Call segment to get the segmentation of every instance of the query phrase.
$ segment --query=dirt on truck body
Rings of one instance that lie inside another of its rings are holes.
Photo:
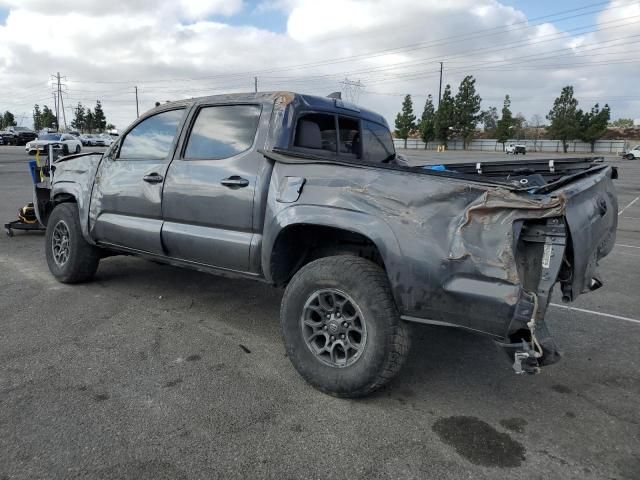
[[[139,118],[102,156],[68,156],[55,163],[51,181],[38,191],[40,217],[48,219],[47,256],[52,273],[63,282],[85,281],[93,276],[102,256],[125,253],[208,272],[249,277],[286,287],[281,312],[282,330],[290,360],[305,379],[327,393],[342,396],[364,396],[388,381],[399,369],[408,351],[411,322],[456,326],[491,336],[508,354],[516,373],[535,373],[561,356],[544,322],[553,286],[559,284],[564,302],[602,286],[596,263],[613,249],[617,221],[617,202],[612,181],[618,172],[597,158],[410,167],[396,154],[386,121],[379,115],[339,100],[283,92],[216,96],[163,105]],[[150,148],[145,133],[156,128],[170,140],[161,150]],[[60,235],[72,238],[70,251],[61,256]]]

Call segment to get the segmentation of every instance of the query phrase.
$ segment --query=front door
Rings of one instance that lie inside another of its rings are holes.
[[[202,105],[194,112],[189,135],[183,143],[182,154],[177,156],[169,167],[163,195],[163,218],[162,241],[169,256],[180,259],[221,268],[244,272],[249,272],[249,256],[254,227],[253,215],[254,199],[259,168],[265,159],[253,149],[261,114],[261,105]]]
[[[113,149],[111,154],[105,156],[99,166],[92,195],[90,213],[90,226],[93,238],[100,242],[157,254],[163,254],[161,241],[162,215],[162,191],[167,168],[173,155],[178,129],[185,114],[185,108],[179,108],[158,113],[144,119],[125,135],[118,148]]]

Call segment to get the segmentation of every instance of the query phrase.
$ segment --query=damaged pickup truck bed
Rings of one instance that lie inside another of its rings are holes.
[[[544,323],[552,289],[558,282],[564,302],[602,286],[596,270],[598,261],[613,249],[617,224],[617,202],[612,181],[617,171],[595,158],[410,167],[396,154],[388,127],[382,116],[339,100],[283,92],[216,96],[165,104],[141,116],[103,155],[75,155],[62,158],[52,165],[50,183],[37,190],[38,216],[47,223],[46,256],[52,274],[63,283],[87,281],[95,274],[100,260],[115,253],[137,255],[170,264],[220,274],[254,278],[286,288],[281,307],[282,332],[290,361],[307,381],[324,392],[339,396],[364,396],[387,382],[398,372],[408,352],[411,322],[460,327],[491,336],[508,354],[516,373],[534,373],[559,359],[559,352]]]

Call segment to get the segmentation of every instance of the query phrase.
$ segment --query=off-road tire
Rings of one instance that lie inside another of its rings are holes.
[[[100,250],[86,241],[82,235],[77,204],[73,203],[63,203],[56,206],[52,212],[47,222],[47,228],[45,238],[45,253],[49,269],[55,278],[62,283],[79,283],[91,280],[97,271],[100,258]],[[68,231],[68,238],[69,252],[67,260],[61,265],[54,259],[54,234],[56,227],[60,222],[64,223]]]
[[[385,271],[378,265],[363,258],[351,255],[341,255],[318,259],[306,265],[295,274],[285,291],[281,306],[281,327],[288,357],[301,376],[310,384],[319,390],[331,396],[352,398],[366,396],[389,382],[400,370],[408,354],[410,347],[409,325],[401,319],[394,301]],[[340,368],[323,363],[312,351],[304,339],[301,320],[306,302],[314,293],[323,289],[335,289],[343,292],[353,299],[362,312],[366,326],[367,338],[362,353],[354,363]]]

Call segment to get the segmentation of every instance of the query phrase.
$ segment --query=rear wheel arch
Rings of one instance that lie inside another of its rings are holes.
[[[386,270],[384,258],[378,245],[369,237],[356,231],[332,226],[305,223],[303,224],[293,224],[281,229],[274,242],[269,261],[269,271],[272,281],[279,286],[286,285],[293,275],[305,265],[317,259],[329,256],[349,254],[369,259]]]
[[[396,290],[394,280],[400,276],[400,267],[403,256],[397,239],[391,228],[382,218],[363,212],[349,211],[318,206],[302,205],[282,210],[265,228],[265,235],[262,247],[262,263],[266,280],[280,286],[286,285],[295,273],[308,263],[322,257],[347,254],[359,256],[373,261],[385,271],[391,285],[397,305],[401,305],[400,291]],[[308,239],[314,239],[313,243],[309,244]]]

